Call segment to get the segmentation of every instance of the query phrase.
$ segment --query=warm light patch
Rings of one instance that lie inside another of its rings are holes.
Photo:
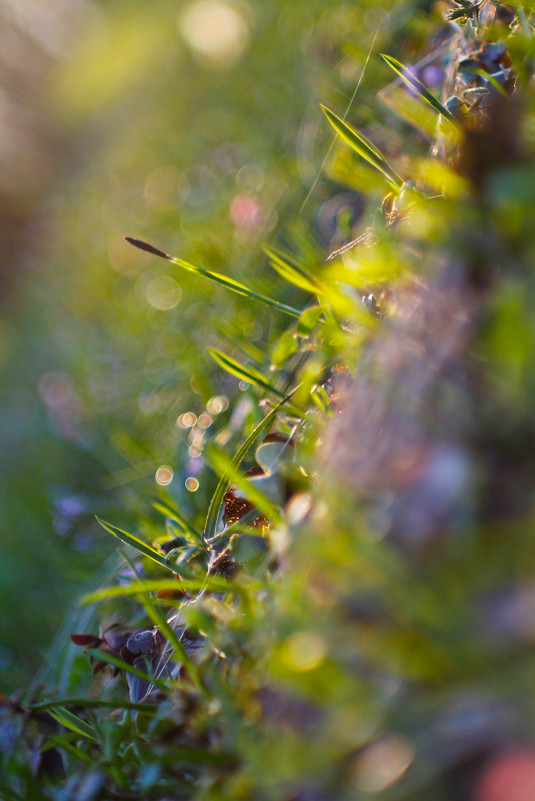
[[[197,416],[192,412],[187,412],[177,418],[177,424],[180,428],[184,429],[188,429],[193,427],[197,422]]]
[[[535,798],[535,750],[518,749],[503,753],[491,759],[483,771],[476,785],[473,797],[474,801],[525,801]]]
[[[353,781],[356,788],[362,792],[371,793],[379,793],[400,779],[415,758],[412,748],[405,739],[395,736],[388,736],[381,739],[367,747],[356,760],[353,775]]]
[[[167,486],[172,482],[174,474],[172,469],[166,465],[162,465],[158,467],[155,476],[156,482],[161,486]]]
[[[308,672],[318,667],[325,659],[327,651],[325,640],[314,632],[306,631],[299,631],[290,636],[286,641],[283,647],[282,657],[286,665],[291,669],[297,672]]]
[[[186,43],[197,57],[204,62],[217,67],[230,66],[238,61],[246,48],[249,41],[249,28],[246,18],[238,8],[231,4],[222,0],[197,0],[188,4],[178,17],[178,28]]]

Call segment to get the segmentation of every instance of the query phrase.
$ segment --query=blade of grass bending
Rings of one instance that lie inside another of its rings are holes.
[[[294,260],[287,256],[267,246],[264,246],[264,251],[270,260],[270,264],[275,271],[290,283],[314,295],[323,294],[323,289],[320,282],[303,267]]]
[[[101,661],[104,661],[143,680],[153,684],[166,693],[169,689],[169,685],[165,682],[160,680],[141,671],[133,666],[114,656],[98,649],[89,648],[85,651],[90,655]]]
[[[283,304],[269,297],[250,289],[244,285],[228,277],[191,264],[179,258],[171,256],[143,241],[132,237],[128,236],[124,239],[134,246],[140,249],[165,259],[179,266],[188,271],[199,275],[219,284],[240,295],[253,299],[277,309],[280,311],[293,317],[299,317],[301,312],[285,304]]]
[[[284,394],[277,389],[265,379],[260,372],[253,368],[244,368],[241,364],[218,349],[208,348],[209,353],[219,366],[231,374],[251,384],[259,386],[264,389],[271,392],[281,399],[285,397]]]
[[[249,501],[256,506],[259,512],[276,523],[281,522],[281,516],[279,511],[269,498],[234,465],[232,459],[220,449],[211,444],[206,451],[208,462],[220,476],[226,476],[231,483],[243,491]]]
[[[281,409],[299,389],[300,385],[287,394],[285,398],[259,423],[247,439],[243,442],[232,461],[234,467],[238,467],[250,448],[262,431],[272,423]],[[219,513],[223,500],[224,495],[228,488],[230,483],[227,477],[223,476],[220,480],[212,497],[208,510],[203,537],[203,541],[211,539],[214,535],[216,530]]]
[[[340,117],[324,105],[320,104],[322,109],[330,123],[340,137],[360,156],[370,164],[384,176],[395,192],[399,192],[404,182],[402,178],[396,173],[373,143],[354,129]]]
[[[436,111],[443,116],[453,124],[457,126],[458,122],[454,115],[450,113],[446,107],[439,101],[435,97],[425,86],[425,85],[414,76],[410,72],[403,64],[396,59],[385,54],[381,54],[381,56],[391,69],[398,74],[407,87],[416,91],[419,97]]]
[[[91,726],[85,721],[73,713],[62,707],[58,707],[55,711],[48,710],[48,713],[56,720],[70,730],[90,740],[97,741],[96,737]]]
[[[196,576],[189,571],[170,562],[156,550],[138,538],[96,517],[97,520],[102,527],[125,544],[130,546],[146,557],[157,563],[180,576],[181,578],[195,580]]]
[[[185,648],[178,638],[174,629],[170,626],[165,618],[153,604],[146,593],[139,593],[139,600],[143,605],[148,616],[151,620],[159,629],[165,638],[167,639],[175,653],[175,657],[178,663],[182,665],[188,673],[194,683],[200,691],[205,696],[209,694],[201,679],[197,665],[192,661]],[[157,682],[153,679],[153,683]]]
[[[200,542],[201,540],[201,533],[177,510],[169,504],[160,499],[156,498],[153,502],[153,507],[164,515],[172,518],[181,525],[184,531],[191,534],[196,539]]]

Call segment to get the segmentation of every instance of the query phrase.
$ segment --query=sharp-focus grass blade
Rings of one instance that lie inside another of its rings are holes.
[[[70,730],[88,739],[95,741],[97,740],[93,728],[85,721],[73,713],[62,707],[58,707],[53,711],[49,710],[49,714],[56,720]]]
[[[209,353],[219,366],[231,374],[253,385],[256,385],[276,395],[280,398],[285,398],[284,394],[274,387],[264,378],[260,372],[253,368],[245,368],[238,362],[225,354],[220,350],[209,348]]]
[[[104,651],[101,651],[97,649],[87,649],[87,653],[95,658],[109,663],[110,664],[143,680],[153,684],[166,693],[169,689],[169,686],[164,682],[139,670],[132,665],[130,665],[122,660]]]
[[[191,579],[195,580],[197,578],[191,572],[169,561],[156,550],[138,538],[104,521],[97,517],[96,519],[103,528],[122,542],[127,545],[131,546],[144,556],[156,562],[167,569],[186,579]]]
[[[370,164],[384,176],[395,191],[399,191],[403,185],[403,179],[395,172],[375,145],[369,140],[353,128],[335,113],[323,105],[320,105],[327,118],[339,136],[360,156]]]
[[[293,259],[271,248],[266,246],[264,250],[270,261],[272,268],[287,281],[302,289],[315,295],[323,293],[321,283],[301,265]]]
[[[275,308],[284,313],[294,317],[300,317],[300,311],[254,291],[237,281],[228,277],[191,264],[179,258],[173,257],[142,241],[131,237],[125,237],[126,241],[138,248],[165,259],[179,266],[188,271],[204,277],[213,282],[218,283],[230,290],[242,296],[253,299]]]
[[[426,88],[424,84],[411,74],[409,70],[400,62],[396,59],[385,54],[381,54],[381,57],[402,80],[408,88],[416,92],[420,98],[453,124],[457,126],[457,120],[440,101],[438,101],[430,91]]]

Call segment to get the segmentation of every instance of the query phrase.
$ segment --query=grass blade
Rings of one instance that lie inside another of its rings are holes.
[[[207,691],[200,677],[198,666],[191,659],[184,646],[178,638],[175,631],[169,624],[165,618],[153,604],[146,593],[140,595],[139,599],[143,605],[148,616],[157,627],[170,644],[174,652],[176,661],[186,670],[194,683],[203,695],[207,695]]]
[[[300,264],[288,256],[267,246],[263,248],[270,261],[272,268],[287,281],[302,289],[315,295],[323,293],[322,284]]]
[[[126,701],[118,701],[82,698],[64,698],[60,699],[53,699],[29,705],[27,709],[36,710],[46,710],[58,707],[75,706],[79,707],[96,708],[129,709],[143,711],[155,711],[159,708],[157,704],[141,703],[137,703]]]
[[[438,101],[425,85],[414,76],[410,72],[403,64],[396,59],[385,54],[381,54],[382,58],[394,72],[396,72],[408,88],[415,91],[422,100],[453,124],[457,126],[457,120],[440,101]]]
[[[260,434],[275,420],[277,415],[281,409],[299,389],[300,385],[293,390],[260,422],[249,436],[242,444],[233,458],[232,463],[233,467],[238,468],[247,453]],[[225,475],[220,479],[210,503],[207,515],[204,533],[204,540],[210,540],[215,534],[220,511],[224,496],[230,484],[229,478]]]
[[[369,163],[385,177],[394,190],[398,192],[404,184],[403,180],[393,169],[375,145],[369,140],[354,129],[340,117],[324,105],[320,104],[323,111],[331,124],[337,133],[358,155]]]
[[[161,499],[157,498],[153,501],[153,508],[154,508],[165,516],[171,518],[181,526],[184,532],[189,533],[196,540],[200,543],[202,538],[200,532],[175,508]]]
[[[97,517],[97,520],[104,529],[125,544],[131,546],[144,556],[148,558],[180,576],[182,578],[195,580],[196,576],[189,571],[170,562],[156,550],[138,538]]]
[[[138,248],[165,259],[179,266],[188,271],[206,278],[211,281],[219,284],[239,295],[253,299],[270,306],[284,313],[297,318],[300,316],[300,311],[260,293],[254,291],[237,281],[228,277],[191,264],[179,258],[173,257],[143,241],[132,237],[125,237],[126,241]]]
[[[59,707],[53,711],[49,710],[49,714],[56,720],[70,730],[84,737],[93,741],[97,740],[92,727],[87,722],[68,710],[62,707]]]
[[[163,691],[168,692],[169,688],[168,684],[139,670],[133,666],[114,656],[104,651],[89,648],[86,652],[91,656],[97,659],[108,663],[143,680],[153,684]]]
[[[208,461],[216,472],[221,476],[224,477],[239,488],[246,496],[249,501],[254,504],[260,513],[275,523],[279,523],[282,518],[278,509],[269,498],[234,465],[232,459],[220,449],[211,444],[207,450]]]
[[[217,349],[209,348],[209,353],[219,366],[228,372],[242,380],[250,384],[259,386],[265,390],[272,392],[280,398],[285,398],[284,394],[270,384],[262,375],[259,371],[253,368],[245,368],[238,362]]]
[[[214,576],[208,578],[204,577],[196,580],[183,580],[179,582],[172,580],[152,580],[124,585],[116,585],[99,589],[86,594],[81,599],[82,604],[92,603],[120,597],[136,596],[142,593],[157,592],[161,590],[189,590],[196,591],[205,588],[210,591],[217,592],[226,592],[234,588],[223,579]]]

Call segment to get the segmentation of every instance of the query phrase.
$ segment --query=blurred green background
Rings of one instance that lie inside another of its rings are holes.
[[[202,521],[213,480],[201,461],[204,431],[219,430],[221,444],[237,436],[245,415],[252,413],[246,395],[233,414],[226,414],[227,395],[236,392],[236,381],[217,370],[205,349],[212,344],[263,359],[254,342],[275,341],[285,321],[126,244],[123,235],[138,236],[184,259],[224,273],[289,303],[296,292],[269,271],[261,244],[280,242],[303,254],[314,252],[319,241],[321,258],[350,238],[361,211],[359,195],[326,179],[321,167],[332,140],[317,106],[320,99],[343,113],[353,101],[352,117],[364,125],[376,116],[376,90],[391,78],[376,56],[392,31],[411,24],[410,46],[427,30],[419,24],[418,5],[408,23],[407,4],[312,0],[247,2],[228,0],[110,0],[106,2],[6,0],[0,1],[0,110],[5,122],[0,142],[1,270],[0,354],[1,386],[1,459],[0,666],[3,690],[24,686],[43,662],[57,627],[76,614],[76,599],[88,581],[96,582],[114,546],[93,519],[96,513],[125,525],[150,508],[150,498],[163,483],[189,515]],[[188,428],[187,412],[204,416],[202,425]]]

